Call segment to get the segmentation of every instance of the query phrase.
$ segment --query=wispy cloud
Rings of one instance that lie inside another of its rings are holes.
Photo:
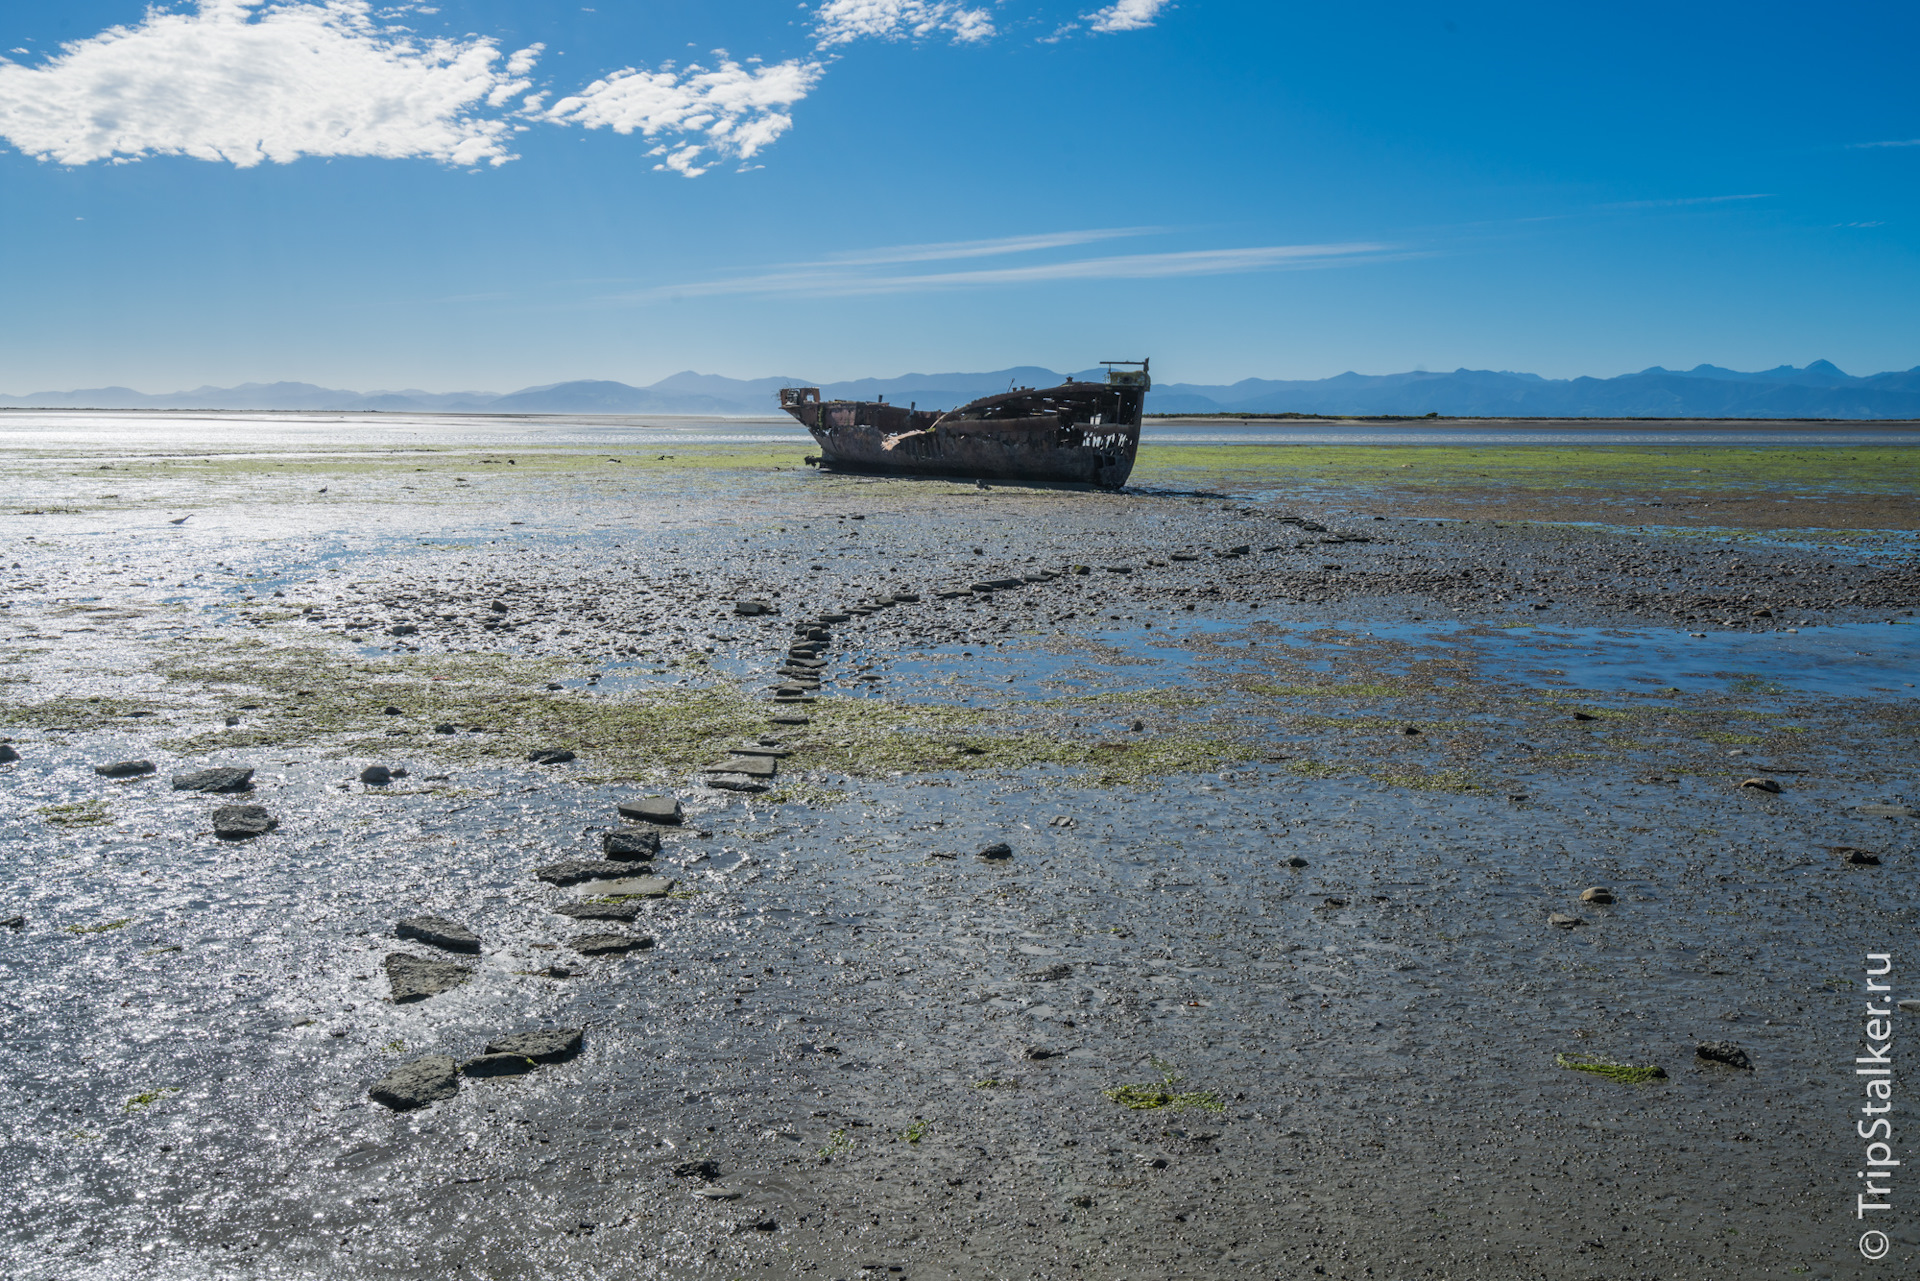
[[[646,292],[638,298],[809,294],[823,296],[850,296],[909,293],[1072,280],[1109,280],[1192,277],[1354,264],[1402,256],[1397,245],[1369,242],[1272,246],[1111,256],[1025,265],[930,273],[890,274],[849,270],[847,265],[806,265],[745,277],[663,286]]]
[[[987,10],[968,7],[957,0],[826,0],[814,13],[814,31],[818,48],[826,50],[862,39],[918,39],[944,33],[960,44],[984,41],[997,33]]]
[[[1772,198],[1772,193],[1755,193],[1727,195],[1609,203],[1604,208],[1617,210],[1680,207],[1767,199]]]
[[[177,154],[247,167],[311,156],[424,157],[456,165],[506,163],[515,127],[500,110],[527,89],[539,46],[516,52],[502,66],[498,45],[488,37],[425,41],[376,20],[365,0],[264,4],[264,0],[204,0],[192,14],[149,10],[143,22],[70,43],[54,58],[31,68],[0,59],[0,136],[28,155],[69,165]]]
[[[952,260],[994,256],[1076,246],[1105,240],[1155,234],[1160,228],[1135,228],[1094,229],[980,240],[908,245],[830,255],[825,262],[798,265],[844,267]]]
[[[1171,0],[1116,0],[1116,2],[1085,16],[1092,31],[1102,33],[1131,31],[1151,27],[1162,10],[1169,6]]]
[[[792,127],[790,108],[806,97],[823,72],[819,63],[791,61],[751,69],[724,59],[713,70],[694,65],[682,71],[625,69],[595,82],[580,93],[558,101],[543,112],[545,119],[592,128],[608,127],[621,134],[637,133],[657,143],[650,154],[663,157],[655,169],[668,169],[693,178],[706,171],[715,156],[748,160]]]
[[[1900,148],[1920,146],[1920,138],[1913,139],[1877,141],[1849,144],[1849,149]]]

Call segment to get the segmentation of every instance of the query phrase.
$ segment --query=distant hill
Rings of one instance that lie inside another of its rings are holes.
[[[1335,415],[1440,415],[1452,417],[1920,418],[1920,368],[1855,377],[1820,359],[1804,367],[1782,366],[1752,374],[1704,364],[1683,372],[1657,367],[1611,378],[1548,379],[1529,373],[1467,370],[1366,375],[1351,372],[1321,380],[1289,381],[1250,378],[1228,385],[1160,383],[1146,404],[1152,413],[1309,413]],[[1047,386],[1064,376],[1042,367],[1019,367],[983,373],[914,374],[822,384],[791,378],[735,379],[686,371],[641,388],[616,381],[577,380],[509,392],[348,391],[288,382],[151,394],[118,387],[0,397],[0,407],[129,409],[133,408],[568,414],[657,414],[763,416],[776,412],[776,393],[781,386],[820,385],[825,399],[878,399],[943,410],[1015,386]]]

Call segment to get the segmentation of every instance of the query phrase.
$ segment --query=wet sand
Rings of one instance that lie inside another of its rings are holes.
[[[1542,473],[1472,488],[1479,519],[1431,518],[1458,488],[1168,456],[1121,495],[822,476],[757,443],[598,453],[521,445],[518,452],[12,457],[0,726],[21,758],[5,770],[4,982],[8,1276],[1455,1277],[1889,1276],[1911,1271],[1920,1234],[1896,1211],[1886,1261],[1862,1261],[1853,1206],[1865,953],[1895,953],[1894,998],[1920,996],[1901,947],[1914,931],[1914,796],[1915,564],[1901,525],[1593,523],[1591,484],[1556,508]],[[555,913],[582,895],[535,879],[536,867],[599,855],[620,803],[647,794],[681,800],[651,868],[675,885],[609,925]],[[425,1054],[469,1060],[503,1033],[582,1026],[582,1054],[399,1113],[367,1098],[374,1081]],[[898,592],[920,597],[832,623],[815,702],[771,702],[796,624]],[[469,965],[471,981],[418,1003],[392,1004],[381,958],[396,951]],[[765,734],[786,752],[761,793],[708,787],[702,769]],[[395,939],[396,921],[425,913],[459,920],[484,940],[476,957]],[[172,791],[172,774],[222,764],[256,770],[247,796]],[[212,811],[258,803],[279,825],[252,841],[216,839]],[[655,940],[621,957],[580,955],[571,944],[596,929]],[[1640,1085],[1562,1066],[1589,1058],[1665,1071]],[[1705,1041],[1737,1043],[1751,1070],[1698,1058]],[[108,780],[92,767],[139,757],[154,774]],[[376,763],[408,772],[386,785],[358,781]],[[1912,502],[1896,467],[1879,498]]]

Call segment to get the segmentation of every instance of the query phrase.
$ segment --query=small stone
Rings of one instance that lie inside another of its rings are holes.
[[[446,1056],[427,1056],[395,1069],[370,1088],[369,1095],[374,1101],[395,1110],[410,1110],[454,1096],[459,1091],[454,1060]]]
[[[1020,978],[1030,982],[1051,982],[1063,980],[1071,976],[1073,966],[1063,963],[1057,963],[1042,968],[1024,972]]]
[[[404,953],[390,953],[384,959],[384,967],[388,977],[393,1000],[396,1004],[416,1002],[466,983],[474,974],[470,968],[446,962],[429,960]]]
[[[1746,789],[1751,789],[1777,795],[1782,789],[1778,782],[1769,778],[1755,777],[1743,780],[1739,787]]]
[[[530,1057],[509,1053],[488,1053],[467,1061],[460,1066],[461,1074],[470,1077],[490,1077],[524,1075],[533,1072],[538,1066]]]
[[[784,713],[773,715],[770,719],[770,723],[778,725],[798,726],[810,724],[810,716],[794,713]]]
[[[1753,1065],[1747,1053],[1740,1047],[1730,1042],[1716,1041],[1699,1043],[1696,1052],[1698,1057],[1743,1070],[1752,1070]]]
[[[739,1199],[742,1194],[739,1190],[722,1187],[702,1187],[694,1190],[693,1195],[702,1199],[713,1201],[731,1201]]]
[[[710,1160],[690,1160],[678,1163],[672,1169],[672,1173],[675,1177],[688,1178],[697,1178],[707,1181],[718,1179],[720,1175],[718,1164]]]
[[[484,1050],[488,1054],[514,1055],[527,1058],[539,1063],[555,1063],[571,1058],[581,1050],[583,1042],[583,1030],[576,1028],[544,1029],[508,1035],[489,1042]]]
[[[1049,822],[1049,826],[1057,828],[1071,828],[1076,825],[1076,821],[1072,816],[1064,815],[1059,815],[1052,818]]]
[[[388,705],[383,708],[383,715],[396,716],[404,714],[402,709],[396,705]]]
[[[1584,922],[1578,917],[1560,913],[1554,913],[1549,915],[1549,924],[1555,927],[1569,929],[1581,926]]]
[[[253,770],[248,768],[226,767],[216,767],[174,775],[171,784],[173,790],[199,791],[205,793],[232,793],[252,790]]]
[[[589,881],[627,877],[634,871],[629,863],[603,859],[576,859],[536,868],[535,874],[538,879],[557,886],[567,886]]]
[[[603,854],[610,860],[636,861],[650,859],[659,852],[661,845],[659,833],[652,830],[617,830],[603,833],[601,839]]]
[[[271,832],[278,824],[263,807],[256,805],[230,805],[217,808],[213,813],[212,822],[214,834],[221,839],[236,840],[253,838]]]
[[[1142,732],[1145,728],[1144,722],[1137,719],[1130,723],[1129,728],[1129,732]]]
[[[1920,999],[1903,999],[1898,1002],[1898,1007],[1902,1012],[1920,1013]],[[18,921],[21,918],[13,918]]]
[[[1409,724],[1402,727],[1400,733],[1404,736],[1416,736],[1420,735],[1424,732],[1417,726]]]
[[[1858,848],[1845,846],[1829,847],[1830,852],[1838,856],[1847,864],[1859,866],[1878,866],[1881,860],[1877,854]]]
[[[1900,804],[1870,803],[1857,806],[1857,812],[1864,816],[1875,817],[1905,818],[1920,817],[1920,811],[1911,806]]]
[[[24,928],[26,924],[26,918],[22,915],[16,914],[0,919],[0,928],[19,930]]]
[[[417,625],[409,624],[396,624],[386,629],[386,634],[398,637],[416,635],[420,630]]]
[[[1031,1045],[1024,1049],[1023,1054],[1026,1059],[1033,1061],[1046,1061],[1051,1059],[1065,1057],[1069,1050],[1046,1047],[1041,1045]]]
[[[569,942],[573,950],[583,955],[617,955],[636,950],[650,950],[654,945],[653,938],[609,933],[593,933],[576,936]]]
[[[97,775],[108,778],[119,779],[137,777],[154,773],[157,769],[152,762],[145,760],[130,760],[104,765],[96,765],[93,770]]]
[[[364,784],[375,786],[383,786],[388,784],[392,781],[393,775],[389,767],[382,765],[370,765],[359,772],[359,780]]]
[[[531,752],[527,758],[528,762],[544,765],[551,765],[568,763],[577,759],[574,752],[564,749],[544,749]]]
[[[1293,855],[1284,860],[1286,866],[1294,868],[1304,868],[1309,865],[1308,860],[1301,856],[1297,855]]]
[[[453,734],[457,732],[457,727],[452,723],[441,723],[434,726],[433,732],[439,734]]]
[[[1611,904],[1616,900],[1610,889],[1603,887],[1592,887],[1583,891],[1580,896],[1581,901],[1596,904]]]
[[[735,601],[732,612],[740,616],[758,616],[776,612],[771,605],[763,602],[748,600]]]
[[[582,901],[559,904],[550,910],[576,920],[607,920],[630,922],[637,918],[642,906],[637,902],[604,903]]]
[[[19,753],[11,745],[0,743],[0,763],[12,763],[21,760]]]
[[[424,915],[401,920],[396,926],[395,933],[398,938],[413,940],[450,951],[466,953],[479,953],[482,940],[465,926],[446,918]]]
[[[1576,721],[1590,722],[1599,719],[1595,714],[1579,711],[1573,712],[1571,718]]]
[[[618,804],[618,811],[621,817],[637,821],[650,822],[663,825],[680,825],[683,820],[683,811],[678,800],[671,797],[648,797]]]
[[[979,851],[978,857],[989,860],[1005,860],[1011,858],[1013,851],[1007,843],[995,843]]]

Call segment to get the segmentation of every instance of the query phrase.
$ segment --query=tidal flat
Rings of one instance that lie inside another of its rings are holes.
[[[1149,444],[1123,493],[818,474],[803,443],[724,425],[667,429],[587,420],[371,428],[313,419],[123,415],[127,434],[89,438],[48,413],[0,445],[0,757],[0,1018],[12,1068],[0,1081],[0,1272],[16,1277],[1586,1278],[1907,1275],[1920,1235],[1902,1211],[1880,1265],[1860,1258],[1855,1203],[1867,954],[1893,954],[1890,1000],[1912,999],[1920,691],[1914,452],[1880,444],[1379,447]],[[430,1102],[397,1111],[368,1092],[407,1065],[470,1067]],[[466,971],[424,998],[395,1001],[394,953]],[[175,790],[175,777],[222,767],[253,771],[238,791]],[[578,1051],[533,1054],[513,1035],[579,1028]],[[477,952],[422,941],[436,935],[423,916],[471,930]]]

